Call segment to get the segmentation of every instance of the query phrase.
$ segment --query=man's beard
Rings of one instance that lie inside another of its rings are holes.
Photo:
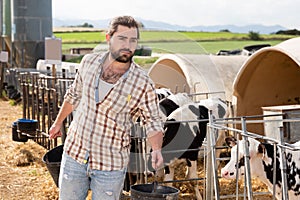
[[[119,62],[124,63],[130,62],[132,59],[133,55],[131,51],[126,49],[126,50],[124,49],[120,49],[122,50],[115,51],[111,51],[111,55],[113,59]],[[129,51],[130,53],[129,57],[126,53],[125,55],[121,55],[121,51]]]

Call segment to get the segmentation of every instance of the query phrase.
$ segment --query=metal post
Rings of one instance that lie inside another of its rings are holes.
[[[239,142],[237,142],[236,147],[237,147],[236,154],[236,161],[237,159],[236,168],[236,200],[240,199],[239,198],[239,187],[238,183],[239,177],[239,172],[238,174],[239,170],[238,165],[239,155],[239,151],[240,147]],[[237,140],[239,140],[239,136],[238,134]]]
[[[287,186],[286,171],[287,171],[286,166],[286,156],[285,149],[281,146],[284,144],[283,127],[279,127],[280,131],[280,139],[279,154],[281,159],[280,164],[282,180],[282,198],[283,200],[287,200],[289,199],[288,196]],[[276,159],[276,158],[277,157],[273,158]]]
[[[212,184],[213,180],[212,173],[212,169],[210,165],[211,165],[212,161],[211,148],[212,148],[210,131],[207,131],[206,137],[207,143],[207,156],[205,155],[203,156],[207,157],[206,175],[206,199],[213,199],[213,189]]]
[[[272,199],[275,200],[276,198],[276,194],[275,196],[276,192],[276,177],[277,173],[275,172],[277,172],[277,168],[276,164],[277,164],[276,160],[277,160],[276,158],[277,154],[276,156],[277,152],[277,145],[278,144],[274,143],[274,151],[273,156],[274,160],[273,167],[273,195]]]
[[[216,157],[215,150],[216,146],[215,135],[215,130],[218,130],[213,128],[212,129],[213,119],[212,110],[210,110],[209,113],[209,130],[211,149],[210,148],[211,156],[211,161],[213,174],[214,182],[215,195],[215,199],[218,200],[220,199],[220,192],[218,178],[217,168]]]
[[[248,143],[249,145],[248,137],[245,135],[247,134],[246,123],[245,117],[242,117],[242,128],[243,132],[244,148],[245,153],[244,157],[245,161],[245,177],[247,182],[246,182],[248,197],[249,199],[253,199],[253,193],[251,184],[250,161],[250,157],[249,148]]]

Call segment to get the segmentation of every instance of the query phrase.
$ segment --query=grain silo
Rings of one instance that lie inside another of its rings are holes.
[[[11,60],[10,59],[10,64],[14,67],[29,68],[34,67],[38,59],[44,58],[44,38],[52,36],[52,0],[2,0],[2,12],[3,20],[2,25],[3,29],[2,34],[2,38],[4,39],[5,43],[2,48],[5,50],[9,51]]]

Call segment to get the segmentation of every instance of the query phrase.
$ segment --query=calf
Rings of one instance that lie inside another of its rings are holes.
[[[165,175],[164,180],[169,181],[173,180],[174,174],[174,167],[180,163],[185,162],[188,167],[187,174],[187,178],[190,179],[198,178],[197,171],[197,164],[198,154],[204,140],[206,136],[206,129],[209,116],[208,110],[212,110],[213,114],[216,118],[220,118],[224,117],[226,113],[227,107],[225,103],[219,99],[209,99],[198,103],[191,103],[191,102],[180,107],[175,110],[167,117],[165,127],[164,125],[165,134],[164,138],[162,151],[166,167],[165,168]],[[202,199],[199,191],[197,182],[192,182],[195,192],[197,200]],[[191,121],[182,123],[178,121]]]
[[[273,184],[273,165],[275,160],[274,157],[274,148],[272,144],[266,143],[262,143],[252,138],[249,138],[250,168],[251,172],[251,176],[259,179],[267,185],[270,192],[272,192]],[[300,158],[299,151],[292,151],[287,148],[284,155],[287,161],[286,170],[288,195],[290,200],[300,199]],[[239,141],[239,145],[238,160],[237,157],[237,141],[233,138],[226,138],[226,143],[232,147],[231,152],[231,158],[229,162],[225,167],[221,169],[221,177],[228,179],[232,179],[236,178],[236,168],[238,165],[238,172],[240,177],[244,175],[244,155],[245,157],[244,146],[245,142],[242,140]],[[280,164],[281,156],[279,153],[277,147],[276,160],[276,193],[275,195],[277,199],[282,199],[281,190],[282,181]],[[300,147],[300,141],[295,143],[295,147]]]

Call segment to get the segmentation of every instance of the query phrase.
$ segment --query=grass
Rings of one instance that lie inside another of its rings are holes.
[[[152,48],[153,52],[162,53],[187,53],[191,54],[216,53],[220,50],[228,50],[241,49],[245,46],[257,44],[269,44],[273,46],[285,40],[295,37],[287,35],[261,34],[260,36],[261,40],[257,41],[249,40],[248,34],[244,33],[218,32],[192,32],[160,31],[148,31],[142,30],[141,33],[140,45],[145,45]],[[99,44],[106,45],[105,38],[105,31],[94,31],[90,32],[60,32],[54,33],[55,36],[62,39],[62,47],[63,53],[69,53],[70,48],[84,48],[82,47],[94,48]]]
[[[159,57],[134,57],[134,61],[141,66],[146,69],[149,69],[152,65]]]
[[[72,44],[97,43],[105,42],[105,32],[101,31],[99,33],[99,31],[97,32],[66,32],[54,33],[55,37],[63,39],[62,40],[63,44],[67,44],[71,43]]]
[[[236,41],[208,41],[194,42],[190,41],[182,42],[140,42],[141,46],[142,45],[148,46],[152,48],[153,52],[158,53],[182,53],[193,54],[210,53],[214,54],[221,50],[228,50],[241,49],[245,46],[257,44],[269,44],[273,46],[283,41],[280,40],[276,40],[254,41],[248,40],[242,41],[238,40]],[[63,43],[63,53],[69,53],[71,48],[87,47],[91,48],[95,48],[98,44],[105,45],[102,43],[81,43],[67,44]]]

